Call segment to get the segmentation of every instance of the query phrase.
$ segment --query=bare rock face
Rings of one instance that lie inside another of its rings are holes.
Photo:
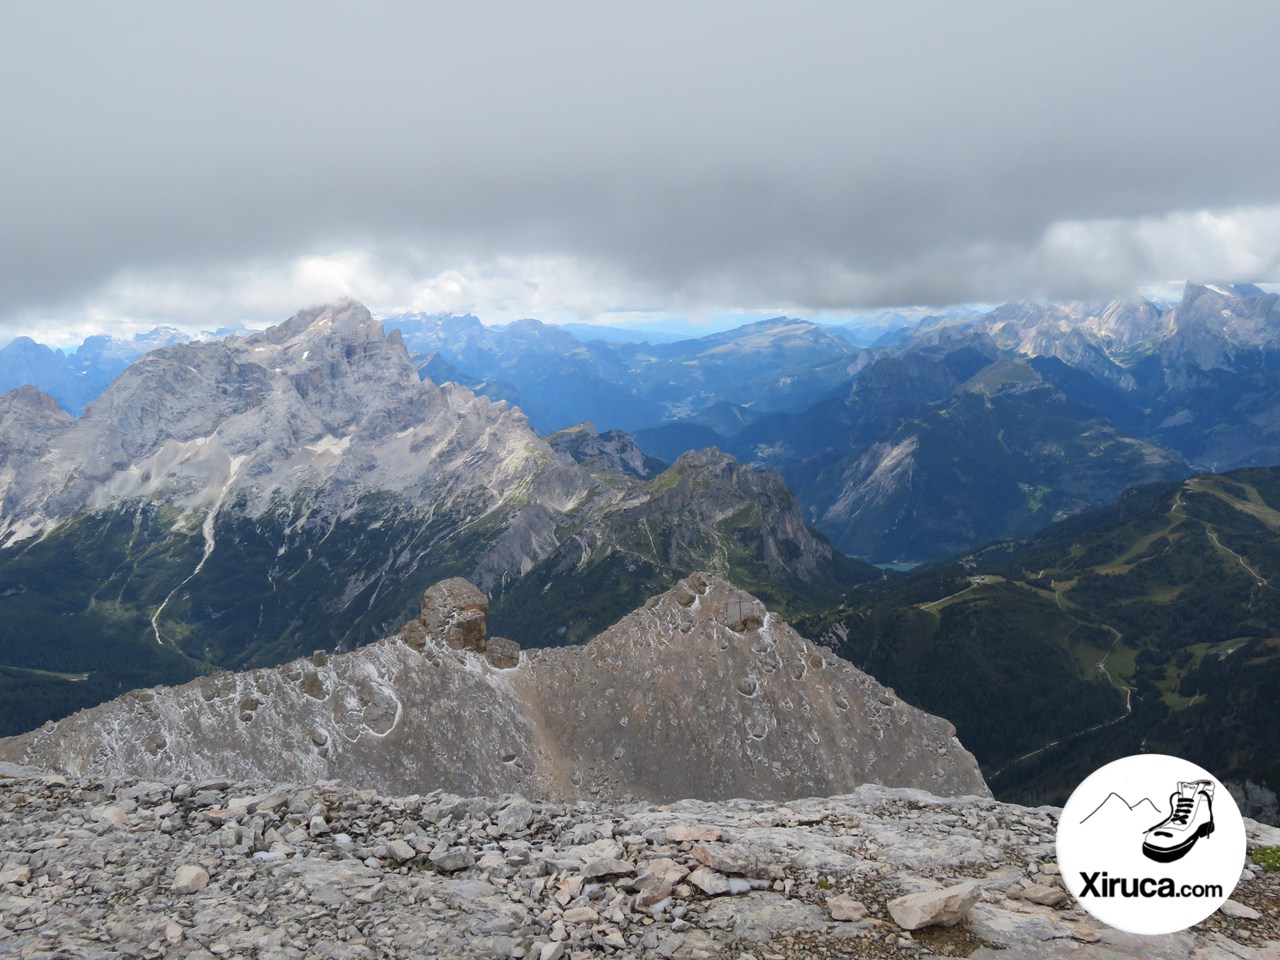
[[[520,656],[520,645],[514,641],[499,637],[488,637],[486,641],[485,655],[490,664],[496,668],[503,669],[514,667],[518,665]]]
[[[581,465],[593,473],[618,474],[644,480],[650,480],[662,472],[666,466],[663,462],[644,453],[631,436],[620,430],[610,430],[600,433],[588,422],[552,433],[546,437],[548,444],[562,456]]]
[[[972,756],[959,744],[950,723],[911,707],[850,663],[804,639],[754,597],[710,574],[694,574],[626,617],[582,648],[526,651],[526,666],[512,680],[538,708],[553,749],[546,772],[560,794],[586,791],[657,798],[787,797],[838,794],[867,781],[896,786],[916,786],[942,795],[989,794]]]
[[[495,513],[495,545],[471,575],[485,583],[549,551],[539,537],[552,517],[594,490],[590,477],[539,439],[519,410],[476,396],[456,383],[441,387],[420,379],[399,335],[388,336],[364,306],[350,299],[304,310],[261,333],[214,342],[175,344],[152,352],[127,368],[76,420],[64,414],[52,399],[28,387],[0,395],[0,534],[16,543],[52,530],[77,511],[107,512],[160,503],[186,514],[216,517],[226,512],[258,518],[282,508],[332,519],[374,492],[398,504],[397,509],[461,525],[469,515]]]
[[[546,797],[773,799],[846,793],[866,782],[925,789],[937,794],[990,796],[973,757],[957,742],[952,725],[906,704],[857,668],[805,640],[753,597],[710,575],[696,573],[629,615],[584,647],[525,651],[512,641],[487,636],[485,596],[465,580],[447,580],[426,591],[421,615],[398,635],[347,654],[300,659],[276,668],[213,675],[180,687],[137,691],[29,734],[0,742],[0,761],[12,760],[80,775],[252,779],[311,782],[335,779],[392,792],[520,793]]]
[[[16,389],[0,394],[0,512],[7,512],[11,504],[20,501],[27,491],[27,484],[17,479],[18,474],[40,458],[55,440],[67,431],[75,421],[64,412],[53,398],[31,386],[21,386]]]

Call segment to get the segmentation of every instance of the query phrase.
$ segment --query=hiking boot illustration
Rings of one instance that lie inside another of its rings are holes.
[[[1176,861],[1187,854],[1199,838],[1211,835],[1214,830],[1212,803],[1214,786],[1211,781],[1201,780],[1192,782],[1179,782],[1177,790],[1170,797],[1171,812],[1168,817],[1145,832],[1142,850],[1145,856],[1155,861],[1165,863]]]

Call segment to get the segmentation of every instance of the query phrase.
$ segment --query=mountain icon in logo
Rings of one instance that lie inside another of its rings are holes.
[[[1079,822],[1096,826],[1101,824],[1122,829],[1131,823],[1144,825],[1137,832],[1145,832],[1147,826],[1162,815],[1153,801],[1145,797],[1133,803],[1129,802],[1118,793],[1111,792],[1095,809]]]

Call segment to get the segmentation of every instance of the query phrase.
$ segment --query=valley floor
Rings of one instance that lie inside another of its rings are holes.
[[[390,798],[329,783],[313,786],[77,780],[8,765],[0,786],[0,953],[12,957],[274,958],[479,957],[561,960],[599,956],[684,958],[919,957],[966,955],[983,958],[1097,957],[1154,960],[1225,957],[1259,960],[1280,956],[1280,876],[1250,864],[1234,894],[1236,920],[1220,912],[1188,932],[1160,937],[1129,936],[1095,923],[1060,888],[1054,856],[1055,807],[1027,808],[980,798],[941,799],[919,791],[865,786],[848,796],[786,803],[685,801],[665,806],[531,803],[518,796],[466,798],[436,792],[423,797]],[[887,904],[900,895],[948,887],[973,881],[977,898],[962,925],[906,932],[891,919]],[[1280,831],[1249,822],[1250,845],[1277,843]]]

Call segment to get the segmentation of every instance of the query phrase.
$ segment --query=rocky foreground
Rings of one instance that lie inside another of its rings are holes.
[[[1227,909],[1187,933],[1154,938],[1125,935],[1091,921],[1060,887],[1054,857],[1055,808],[1025,808],[976,797],[940,799],[921,791],[866,785],[847,796],[782,802],[736,801],[610,806],[593,802],[533,803],[517,795],[471,799],[444,793],[394,798],[331,784],[309,786],[68,778],[5,764],[0,785],[0,954],[7,957],[276,958],[488,957],[557,960],[594,957],[786,960],[804,957],[1165,958],[1280,957],[1280,877],[1250,863]],[[1250,823],[1250,843],[1277,843],[1280,831]]]

